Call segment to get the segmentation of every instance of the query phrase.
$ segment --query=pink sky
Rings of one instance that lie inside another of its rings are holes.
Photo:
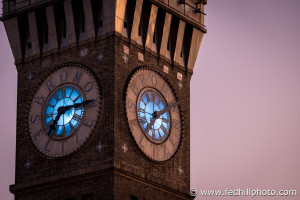
[[[204,37],[197,60],[191,85],[191,186],[199,191],[204,189],[219,190],[242,188],[261,189],[296,189],[300,196],[300,76],[300,0],[225,0],[209,0],[206,9],[206,24],[209,31]],[[2,24],[0,24],[0,90],[1,94],[0,105],[1,109],[0,118],[0,157],[1,161],[0,180],[0,199],[7,200],[14,198],[8,191],[8,185],[14,183],[16,90],[17,74],[8,41]],[[297,197],[282,198],[277,197],[256,197],[252,199],[286,199],[293,200]],[[198,194],[196,200],[220,200],[216,197],[202,197]],[[247,200],[251,197],[224,197],[220,199],[230,199]]]
[[[191,172],[192,176],[191,186],[199,190],[208,189],[234,189],[238,188],[265,189],[296,189],[300,195],[300,85],[300,1],[296,0],[283,1],[279,0],[209,0],[206,9],[207,16],[206,21],[208,32],[205,36],[200,50],[192,79],[191,98]],[[297,199],[292,197],[286,198],[264,197],[255,199]],[[196,199],[221,199],[216,197],[199,197]],[[252,199],[245,197],[232,197],[228,199]]]

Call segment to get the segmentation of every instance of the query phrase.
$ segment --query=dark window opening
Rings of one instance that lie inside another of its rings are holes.
[[[155,41],[157,52],[161,51],[160,50],[162,38],[164,26],[165,17],[166,13],[166,11],[160,8],[158,8],[157,16],[156,20],[155,31]]]
[[[58,46],[60,47],[64,45],[65,45],[64,40],[67,36],[66,29],[66,21],[65,16],[64,5],[62,1],[58,1],[60,2],[54,3],[53,7],[55,19],[56,30],[58,42]]]
[[[136,0],[127,0],[127,3],[125,13],[124,24],[124,28],[125,28],[127,32],[128,38],[130,38],[133,24],[133,20],[135,11],[136,4]]]
[[[103,20],[104,11],[103,10],[103,0],[91,0],[92,8],[92,10],[94,22],[95,31],[96,35],[100,35],[103,31],[101,29],[103,26],[104,25]],[[84,3],[84,0],[83,1]]]
[[[35,11],[36,16],[37,30],[38,31],[39,45],[40,46],[42,51],[46,50],[48,50],[43,48],[48,44],[48,25],[47,21],[46,12],[45,8],[40,8]]]
[[[139,24],[138,33],[139,36],[141,36],[141,24]]]
[[[44,39],[46,45],[48,42],[48,27],[46,23],[45,22],[44,35]]]
[[[180,57],[182,57],[182,52],[181,50]]]
[[[168,38],[167,49],[169,52],[170,48],[170,38]]]
[[[98,23],[98,27],[102,27],[103,25],[103,20],[100,20]]]
[[[141,19],[140,18],[141,31],[141,35],[143,47],[145,45],[147,34],[149,22],[150,17],[151,9],[152,4],[148,1],[144,1],[142,8]]]
[[[81,16],[81,32],[85,32],[85,17],[82,9]]]
[[[30,41],[27,45],[27,48],[30,49],[32,48],[32,45]]]
[[[185,29],[184,37],[183,40],[182,49],[183,55],[182,55],[184,62],[185,65],[187,65],[188,61],[189,54],[191,43],[192,38],[193,26],[187,23]]]
[[[66,22],[65,18],[63,18],[62,23],[63,34],[62,37],[65,38],[66,38]]]
[[[174,58],[174,55],[176,46],[177,38],[179,23],[179,18],[175,16],[173,16],[172,19],[170,28],[169,37],[169,45],[170,57],[173,58]]]

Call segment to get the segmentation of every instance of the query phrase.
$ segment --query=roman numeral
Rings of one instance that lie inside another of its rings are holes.
[[[79,111],[78,110],[82,111],[84,109],[83,105],[82,107],[79,107],[75,108],[75,111]]]
[[[78,95],[74,100],[75,103],[80,97],[80,95]]]
[[[150,98],[149,93],[146,93],[145,95],[147,100],[147,104],[150,100]]]
[[[160,127],[164,133],[165,134],[167,134],[167,130],[163,124],[161,124],[161,127]]]
[[[154,101],[158,106],[160,102],[160,98],[156,95],[154,95]]]
[[[160,141],[162,141],[162,137],[159,131],[158,132],[160,139]]]
[[[169,124],[167,123],[169,123],[169,119],[163,118],[162,117],[162,122]]]
[[[80,115],[74,114],[72,119],[73,119],[79,122],[80,121],[82,117]]]
[[[143,125],[148,122],[147,121],[147,120],[145,116],[144,116],[139,119],[139,120],[142,125]]]
[[[155,130],[152,129],[152,138],[155,139]]]
[[[58,96],[55,94],[53,95],[54,99],[55,97],[56,103],[60,100]]]
[[[65,98],[66,96],[66,88],[62,88],[61,93],[62,91],[62,98]]]
[[[145,113],[145,109],[139,108],[138,111],[143,113],[144,115]]]
[[[50,104],[50,103],[46,106],[48,106],[54,109],[55,106]]]
[[[46,118],[53,117],[54,114],[52,113],[48,114],[44,114],[45,119]]]
[[[75,128],[73,126],[71,122],[67,123],[70,125],[70,129],[71,129],[70,133],[72,133],[73,132]]]
[[[67,136],[66,129],[65,131],[65,126],[62,126],[62,134],[63,138],[65,136]]]

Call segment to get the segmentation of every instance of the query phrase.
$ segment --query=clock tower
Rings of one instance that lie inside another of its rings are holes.
[[[15,185],[9,187],[17,200],[53,199],[66,200],[92,199],[115,200],[152,200],[161,199],[170,200],[193,199],[189,194],[190,186],[190,82],[198,52],[206,29],[204,25],[204,7],[207,0],[3,0],[3,14],[1,18],[4,24],[15,61],[18,74]]]

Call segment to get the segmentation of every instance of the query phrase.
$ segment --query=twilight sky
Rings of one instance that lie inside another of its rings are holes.
[[[228,188],[232,190],[240,188],[285,190],[296,189],[299,197],[300,193],[300,72],[300,0],[209,0],[206,9],[206,24],[208,31],[203,40],[195,67],[191,85],[191,187],[198,190],[197,200],[219,200],[219,197],[201,197],[200,190],[224,190]],[[0,199],[7,200],[14,198],[9,192],[7,186],[14,183],[15,137],[16,115],[16,96],[17,74],[6,34],[1,22],[0,27],[0,106],[1,110],[0,117]],[[258,200],[273,199],[286,199],[293,200],[297,197],[253,197]],[[252,197],[222,197],[221,199],[250,199]]]

